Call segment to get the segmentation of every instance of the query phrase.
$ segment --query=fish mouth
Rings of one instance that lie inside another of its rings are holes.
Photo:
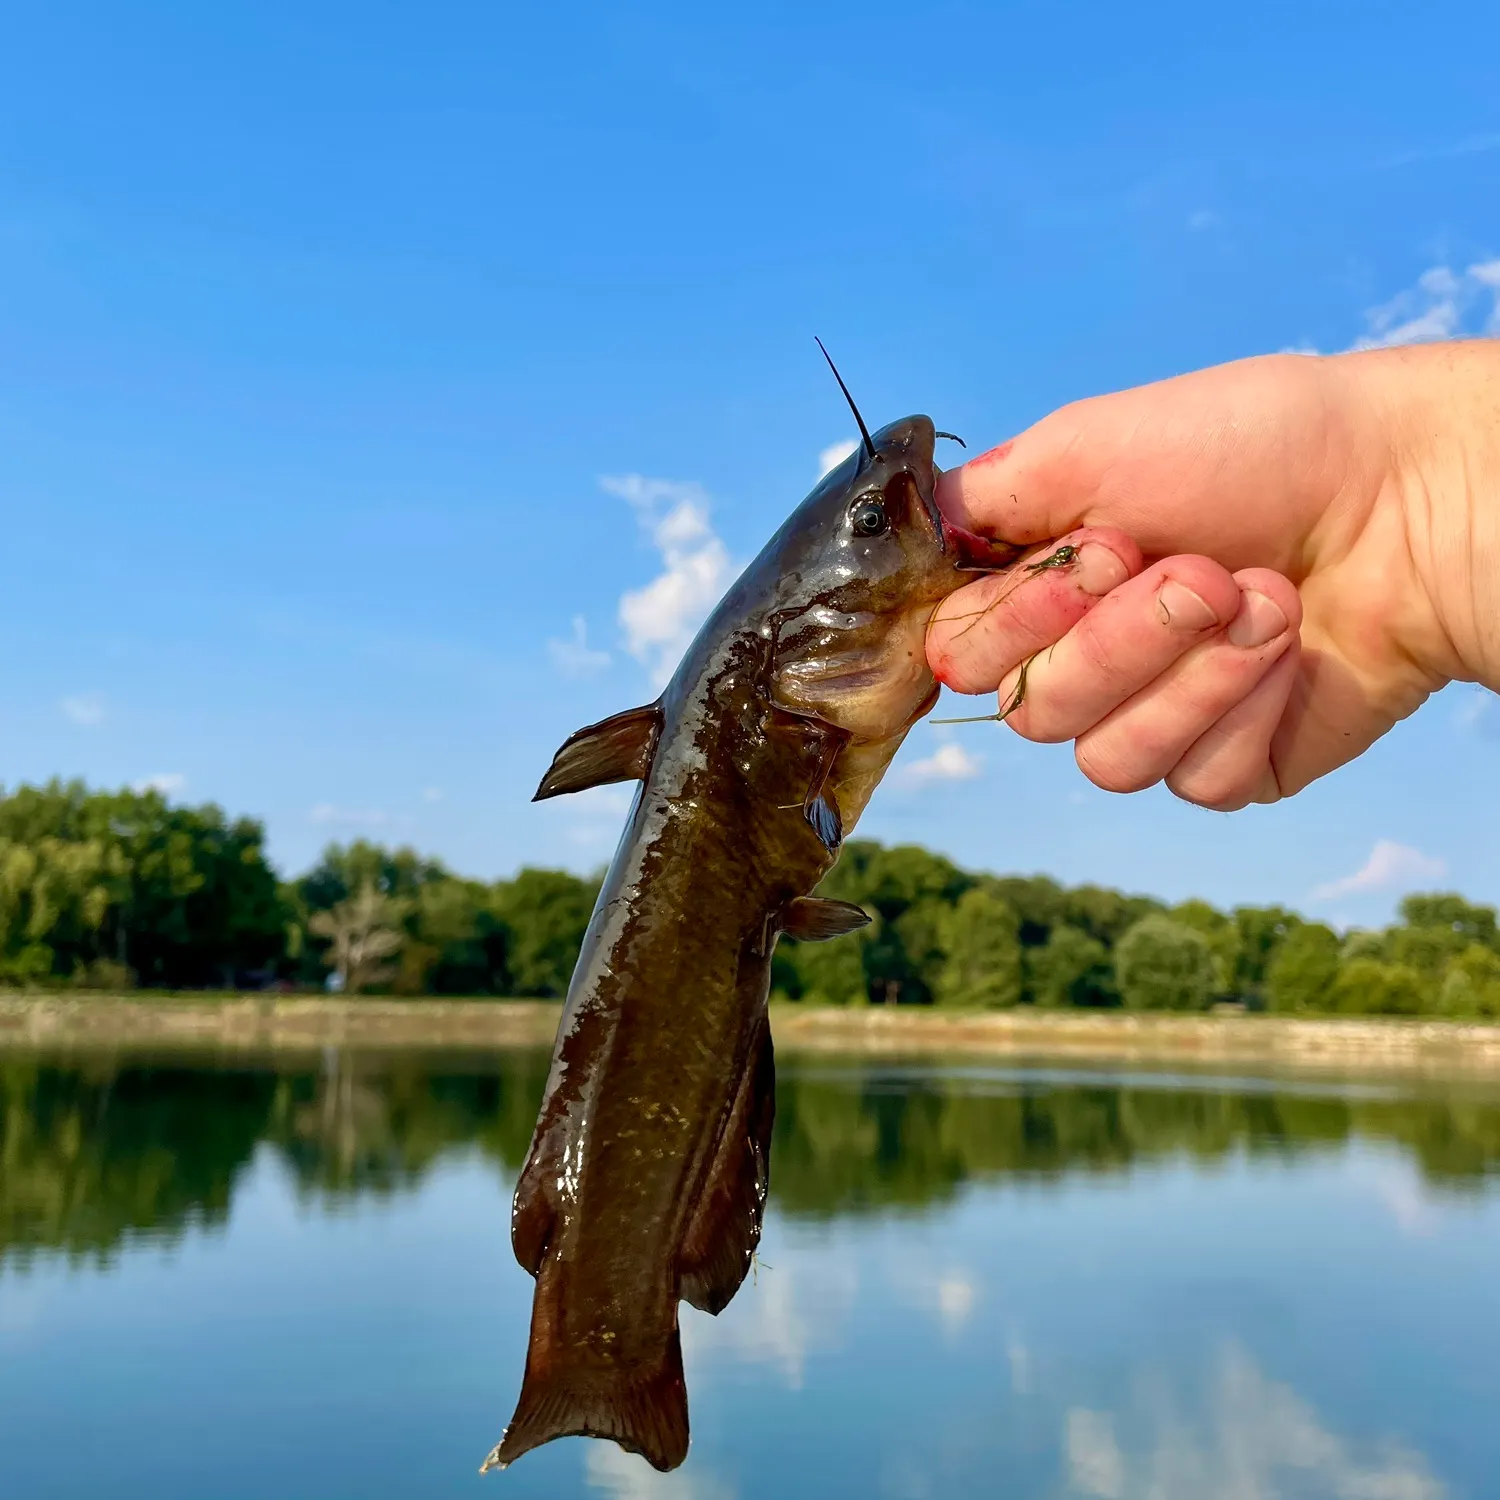
[[[1003,571],[1013,565],[1023,554],[1025,549],[1017,545],[985,537],[957,525],[939,513],[938,518],[939,533],[944,550],[953,560],[957,571],[986,573]]]

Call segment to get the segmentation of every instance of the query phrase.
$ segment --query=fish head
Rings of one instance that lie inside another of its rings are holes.
[[[825,720],[861,740],[882,740],[904,733],[935,696],[936,684],[925,659],[925,631],[936,604],[975,571],[1007,566],[1019,554],[954,527],[943,515],[936,502],[935,428],[930,418],[918,414],[887,425],[828,473],[792,516],[770,547],[780,582],[774,616],[776,701],[790,710]]]

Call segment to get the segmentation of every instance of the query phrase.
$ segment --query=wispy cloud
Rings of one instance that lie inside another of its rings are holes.
[[[1145,1385],[1121,1410],[1112,1412],[1073,1407],[1063,1419],[1063,1447],[1069,1470],[1069,1494],[1105,1500],[1202,1500],[1213,1495],[1248,1500],[1312,1494],[1345,1500],[1444,1500],[1448,1487],[1433,1474],[1423,1456],[1391,1440],[1352,1442],[1328,1427],[1317,1412],[1289,1386],[1269,1379],[1242,1350],[1226,1349],[1210,1379],[1186,1397],[1159,1380]]]
[[[387,826],[391,820],[385,811],[378,809],[358,809],[341,807],[331,803],[317,803],[308,812],[308,822],[322,826],[373,829]]]
[[[590,788],[566,799],[566,809],[571,819],[563,835],[569,842],[583,849],[611,847],[620,839],[622,828],[635,800],[636,785],[632,783]]]
[[[133,783],[133,790],[140,795],[153,790],[165,797],[170,797],[181,793],[187,787],[187,778],[183,773],[159,773]]]
[[[1500,131],[1477,134],[1457,141],[1434,147],[1414,149],[1399,153],[1379,164],[1383,167],[1392,168],[1413,164],[1456,158],[1500,150]]]
[[[443,800],[445,794],[442,788],[434,786],[429,786],[422,789],[420,796],[424,803],[433,804]]]
[[[1190,213],[1186,225],[1191,232],[1202,232],[1218,226],[1222,222],[1221,216],[1212,210],[1200,209]]]
[[[560,671],[569,676],[584,676],[600,670],[609,665],[611,657],[608,651],[591,647],[588,642],[586,621],[582,615],[573,616],[571,639],[549,639],[547,643],[549,654]]]
[[[858,439],[845,439],[830,445],[821,450],[818,461],[820,479],[828,474],[859,447]]]
[[[668,1474],[659,1474],[641,1457],[627,1453],[610,1442],[592,1443],[585,1458],[585,1480],[590,1489],[618,1500],[733,1500],[734,1489],[700,1469],[674,1471]]]
[[[1456,270],[1444,264],[1427,269],[1418,279],[1415,285],[1366,313],[1366,332],[1350,347],[1359,350],[1438,341],[1471,334],[1500,332],[1500,258]]]
[[[1440,878],[1447,872],[1443,859],[1428,856],[1414,848],[1383,838],[1376,842],[1363,866],[1353,873],[1318,886],[1312,893],[1313,900],[1322,901],[1333,900],[1347,895],[1411,887]]]
[[[981,773],[983,761],[956,743],[947,743],[939,746],[930,756],[911,763],[906,769],[908,779],[921,782],[972,780]]]
[[[1454,716],[1457,727],[1466,732],[1477,733],[1486,738],[1500,737],[1500,696],[1481,686],[1471,685],[1464,690],[1462,699]]]
[[[59,706],[65,717],[76,726],[84,728],[94,728],[101,724],[105,717],[105,706],[101,697],[96,694],[78,694],[61,699]]]
[[[635,474],[601,479],[602,488],[627,500],[662,558],[665,570],[642,589],[627,592],[620,600],[619,615],[629,651],[647,666],[656,685],[665,685],[698,627],[720,597],[729,580],[731,564],[727,549],[709,523],[709,497],[699,484],[648,478]]]

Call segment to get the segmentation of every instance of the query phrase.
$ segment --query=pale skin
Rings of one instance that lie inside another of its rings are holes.
[[[996,693],[1006,707],[1028,661],[1024,697],[1006,722],[1034,742],[1075,741],[1078,766],[1101,788],[1128,793],[1162,781],[1182,799],[1221,811],[1286,797],[1359,755],[1448,681],[1476,682],[1500,692],[1500,340],[1478,340],[1318,358],[1287,354],[1247,360],[1068,406],[939,479],[938,500],[950,518],[984,535],[1037,546],[1031,562],[1077,548],[1065,565],[980,578],[942,603],[928,632],[928,657],[940,680],[961,693]]]

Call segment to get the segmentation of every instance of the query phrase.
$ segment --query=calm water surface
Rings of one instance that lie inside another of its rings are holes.
[[[567,1439],[481,1481],[475,1469],[509,1417],[520,1377],[532,1285],[508,1250],[508,1205],[545,1073],[544,1056],[416,1059],[337,1055],[259,1066],[79,1056],[51,1063],[0,1056],[0,1494],[17,1500],[398,1497],[911,1497],[1143,1500],[1483,1500],[1500,1494],[1500,1090],[1478,1086],[1269,1080],[1032,1068],[783,1063],[770,1212],[757,1276],[718,1320],[682,1310],[695,1443],[685,1468],[664,1478],[609,1445]]]

